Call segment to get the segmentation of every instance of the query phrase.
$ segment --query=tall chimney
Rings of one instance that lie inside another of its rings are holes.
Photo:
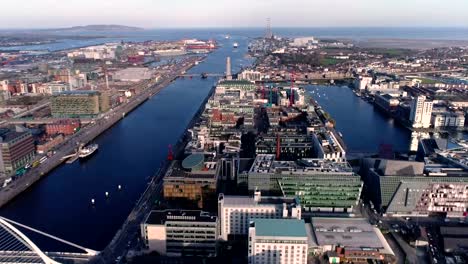
[[[231,58],[229,57],[227,57],[226,62],[226,79],[228,80],[232,80],[231,65]]]

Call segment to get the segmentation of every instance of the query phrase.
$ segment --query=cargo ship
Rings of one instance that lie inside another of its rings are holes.
[[[93,154],[98,148],[98,144],[92,144],[88,146],[81,149],[80,150],[78,154],[79,154],[79,158],[85,158]]]

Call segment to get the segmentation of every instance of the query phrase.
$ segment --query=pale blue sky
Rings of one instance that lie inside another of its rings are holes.
[[[0,28],[28,28],[63,27],[76,25],[99,24],[117,24],[137,26],[148,28],[183,27],[264,27],[266,18],[271,17],[273,27],[303,26],[301,27],[342,26],[455,26],[468,27],[468,0],[228,0],[94,0],[0,0]]]

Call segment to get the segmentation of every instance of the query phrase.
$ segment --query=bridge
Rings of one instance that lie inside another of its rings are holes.
[[[33,113],[38,110],[46,107],[50,105],[50,102],[46,101],[48,102],[38,104],[34,107],[24,112],[18,114],[12,117],[15,118],[20,118],[28,115]]]
[[[193,74],[181,74],[177,76],[180,77],[189,77],[187,78],[199,77],[203,78],[204,77],[223,77],[226,75],[223,73],[198,73],[200,74],[195,73]]]
[[[71,263],[84,263],[89,261],[93,257],[99,254],[99,252],[76,244],[54,236],[33,228],[0,216],[0,263],[33,263],[56,264],[64,262]],[[19,227],[62,243],[78,250],[82,251],[82,253],[68,252],[44,252],[32,241],[16,227]]]

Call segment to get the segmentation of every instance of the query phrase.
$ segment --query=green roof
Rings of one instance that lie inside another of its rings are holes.
[[[305,222],[303,220],[293,219],[253,219],[255,226],[255,230],[256,236],[263,236],[286,237],[307,237],[305,226]]]
[[[202,166],[204,163],[204,154],[195,153],[197,154],[192,154],[185,158],[182,162],[182,167],[186,169],[193,169]]]

